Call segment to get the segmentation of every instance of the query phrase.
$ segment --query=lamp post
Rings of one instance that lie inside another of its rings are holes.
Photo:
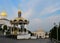
[[[57,43],[58,43],[58,25],[57,27]]]

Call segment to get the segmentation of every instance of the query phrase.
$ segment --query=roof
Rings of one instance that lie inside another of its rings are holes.
[[[0,18],[0,20],[2,20],[11,21],[5,18]]]
[[[1,14],[1,16],[6,17],[7,15],[7,14],[4,10]]]
[[[11,23],[14,24],[14,23],[19,24],[19,23],[22,24],[20,23],[29,24],[29,21],[25,19],[22,17],[18,17],[13,20],[11,20]]]
[[[22,17],[18,18],[18,17],[13,20],[15,20],[19,21],[20,20],[24,20],[22,21],[26,20],[26,19]]]

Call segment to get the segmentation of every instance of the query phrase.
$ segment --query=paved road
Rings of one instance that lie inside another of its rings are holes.
[[[26,40],[19,40],[7,38],[4,38],[0,37],[0,43],[50,43],[52,42],[48,39],[42,39],[30,40],[32,39]]]

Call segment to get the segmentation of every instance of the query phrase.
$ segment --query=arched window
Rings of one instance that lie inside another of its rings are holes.
[[[19,24],[22,24],[23,22],[23,20],[19,20]]]
[[[4,25],[3,28],[5,30],[7,30],[7,25]]]
[[[14,20],[15,23],[17,20]]]
[[[2,29],[2,24],[0,24],[0,32]]]
[[[27,22],[27,20],[24,21]]]
[[[19,22],[23,22],[23,20],[19,20]]]

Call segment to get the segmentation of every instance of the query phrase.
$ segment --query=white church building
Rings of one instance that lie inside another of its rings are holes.
[[[38,30],[34,32],[33,32],[37,37],[38,38],[45,38],[45,33],[47,33],[43,30],[42,29]]]

